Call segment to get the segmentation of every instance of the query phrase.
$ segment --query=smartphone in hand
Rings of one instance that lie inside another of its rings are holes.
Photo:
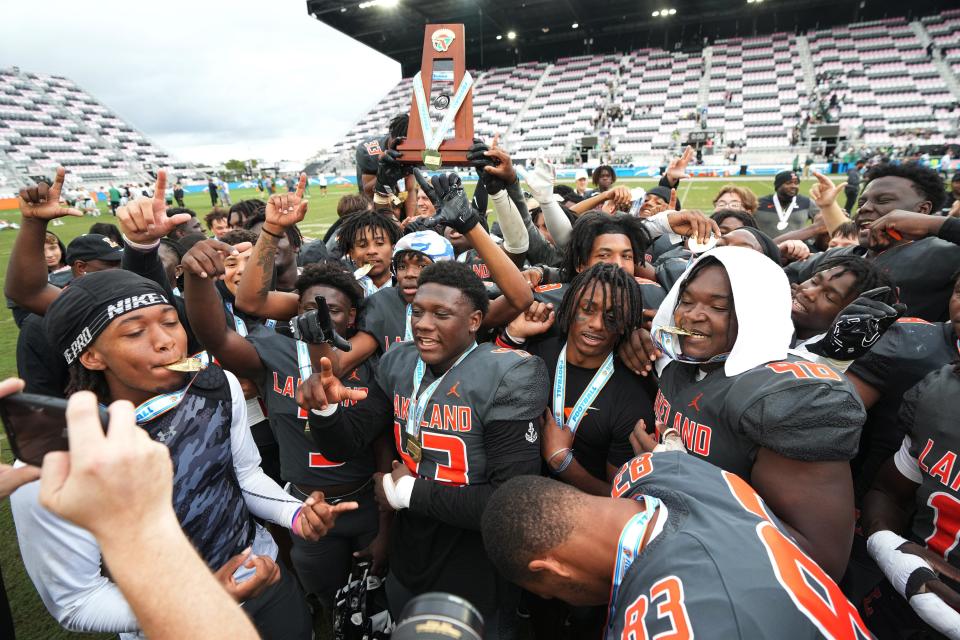
[[[3,423],[14,456],[24,463],[36,466],[41,466],[45,454],[51,451],[69,451],[66,417],[67,399],[28,393],[15,393],[0,399],[0,419]],[[101,424],[105,432],[109,421],[107,410],[102,407],[99,412]]]

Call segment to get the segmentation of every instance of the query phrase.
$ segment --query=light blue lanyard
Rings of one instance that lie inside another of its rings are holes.
[[[566,358],[566,352],[567,348],[565,344],[558,358],[553,387],[553,408],[554,418],[557,424],[562,429],[566,423],[571,432],[575,434],[580,422],[593,402],[609,380],[614,371],[613,352],[609,354],[575,404],[568,419],[565,419],[565,391],[567,367]]]
[[[298,368],[301,381],[306,381],[312,373],[312,365],[307,345],[304,341],[298,340],[296,342],[297,350]]]
[[[641,551],[641,545],[649,523],[660,503],[658,499],[646,495],[641,497],[644,501],[644,510],[632,517],[622,531],[619,539],[607,620],[608,629],[614,625],[616,612],[615,608],[619,589],[626,573]]]
[[[138,406],[135,411],[135,421],[138,425],[142,425],[154,419],[178,406],[185,396],[190,387],[198,376],[195,374],[188,384],[180,390],[156,396],[146,401]],[[211,359],[205,350],[193,356],[193,358],[199,360],[205,365],[209,365]]]
[[[224,305],[233,317],[236,331],[240,336],[245,337],[249,334],[245,324],[242,319],[238,317],[234,311],[233,303],[228,302],[224,302]],[[264,326],[273,329],[276,325],[276,321],[272,319],[268,319],[264,321]]]
[[[243,337],[246,337],[248,333],[245,323],[235,314],[233,304],[229,302],[224,302],[225,306],[229,312],[232,316],[234,321],[236,333]]]
[[[411,320],[412,314],[412,304],[407,304],[405,314],[405,326],[404,341],[409,341],[413,339]]]
[[[459,365],[478,345],[474,342],[456,361],[446,372],[428,386],[421,395],[418,390],[423,378],[426,366],[422,359],[418,357],[413,379],[412,395],[407,418],[406,432],[415,438],[419,437],[420,424],[426,409],[436,389],[448,373]]]

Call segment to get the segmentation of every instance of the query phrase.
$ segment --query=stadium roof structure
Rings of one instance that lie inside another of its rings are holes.
[[[780,31],[795,32],[912,13],[914,17],[949,8],[950,0],[915,0],[906,6],[900,0],[305,0],[308,14],[401,63],[404,77],[412,75],[419,68],[425,23],[464,23],[466,32],[468,67],[478,69],[577,55],[628,51],[640,48],[661,48],[669,50],[699,50],[707,42],[723,38],[746,37]]]

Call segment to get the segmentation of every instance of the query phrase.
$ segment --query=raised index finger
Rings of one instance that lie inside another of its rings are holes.
[[[55,175],[54,180],[49,192],[49,197],[52,199],[59,200],[59,196],[65,179],[65,169],[62,167],[58,167]]]
[[[303,197],[307,180],[307,177],[305,173],[300,173],[299,179],[295,194],[299,198]]]
[[[167,179],[165,170],[159,170],[157,174],[157,179],[155,185],[154,201],[162,202],[164,205],[166,202],[165,198],[166,182]]]

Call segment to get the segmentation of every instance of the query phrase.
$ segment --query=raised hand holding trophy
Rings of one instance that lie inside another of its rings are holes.
[[[404,142],[398,146],[401,163],[421,164],[434,171],[444,165],[468,165],[466,153],[473,143],[472,77],[466,69],[464,28],[463,24],[426,24],[421,69],[414,77],[408,134]]]

